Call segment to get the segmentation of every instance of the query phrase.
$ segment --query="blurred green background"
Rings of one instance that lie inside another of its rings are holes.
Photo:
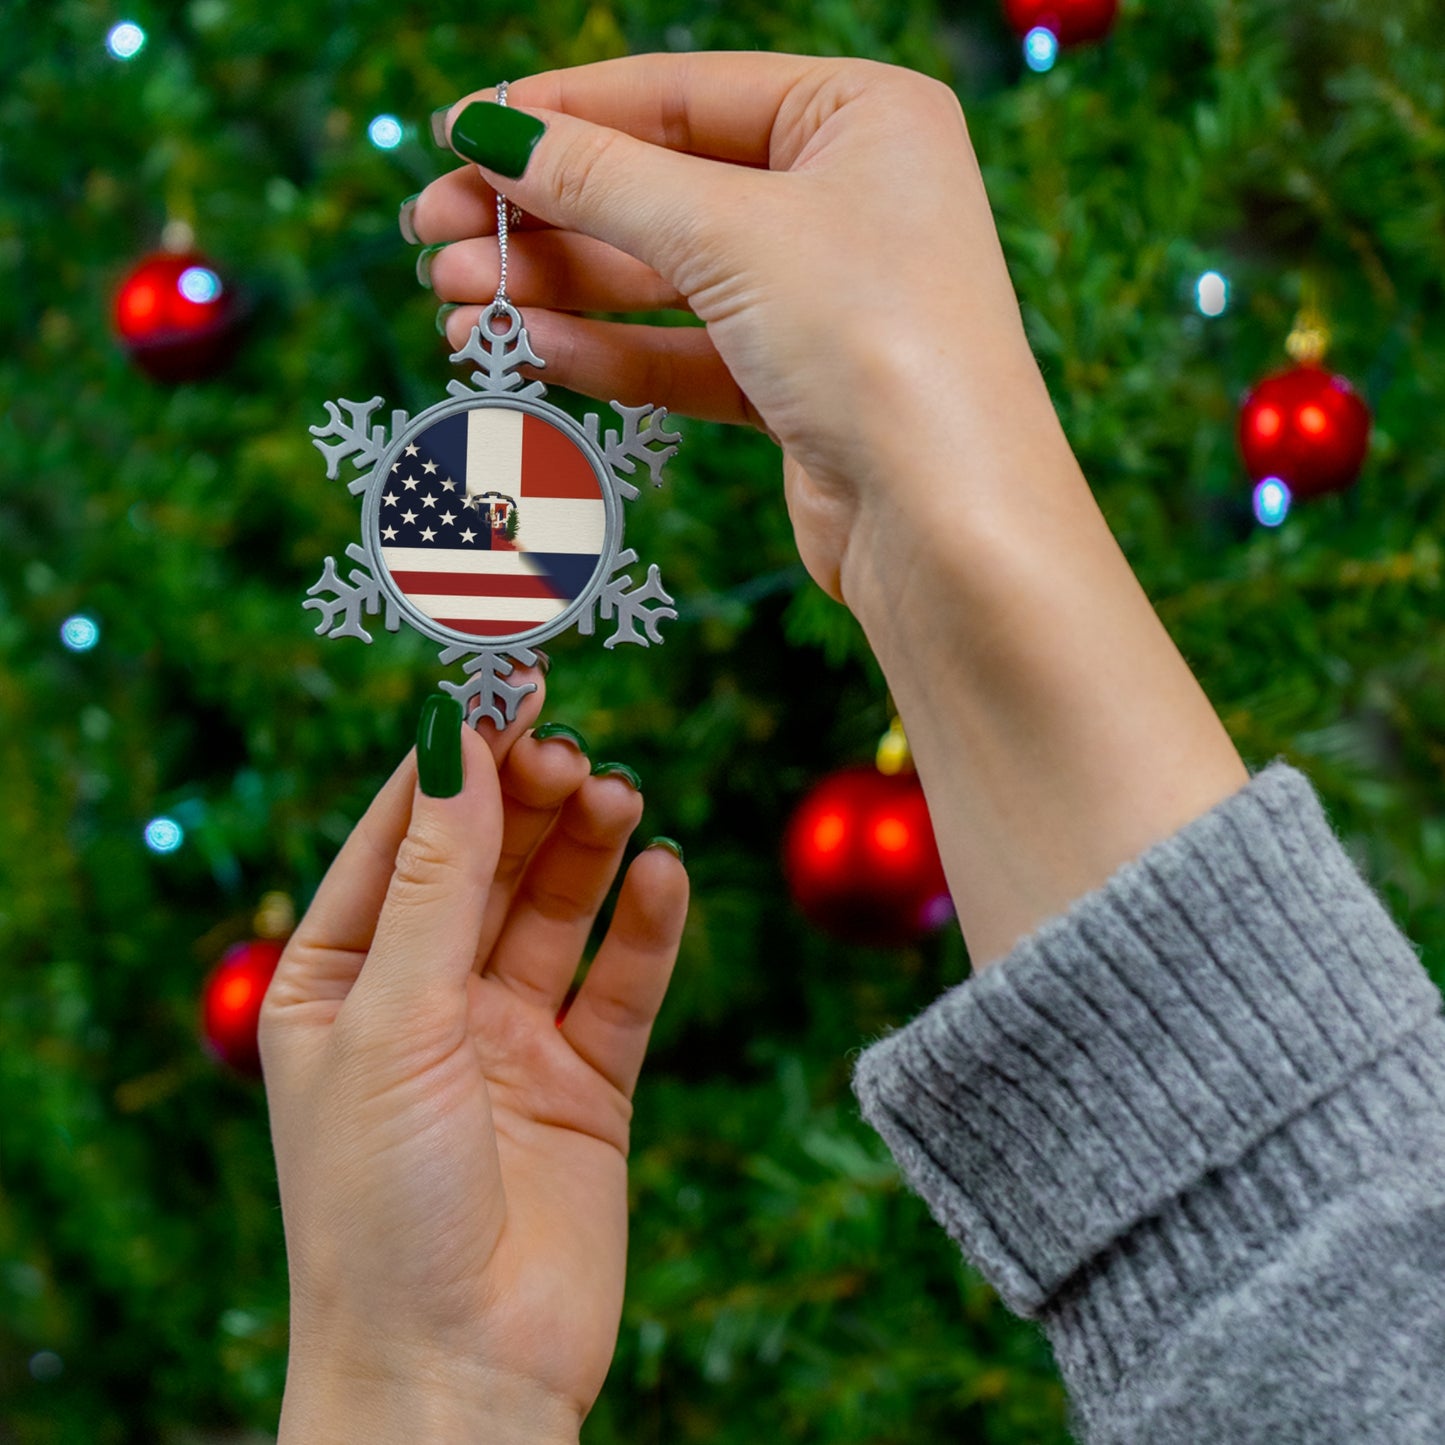
[[[287,1362],[285,1254],[262,1087],[214,1064],[197,1041],[200,983],[272,888],[304,904],[347,831],[407,746],[438,671],[433,647],[408,631],[367,645],[317,638],[300,603],[325,558],[358,538],[357,505],[310,444],[325,399],[379,395],[414,414],[441,397],[451,371],[395,220],[398,203],[448,166],[426,137],[430,110],[497,79],[634,52],[737,47],[872,56],[943,77],[963,100],[1035,351],[1076,451],[1121,545],[1252,769],[1282,755],[1309,772],[1347,843],[1439,980],[1445,977],[1445,646],[1439,594],[1445,416],[1445,105],[1436,8],[1424,0],[1182,0],[1126,4],[1112,38],[1031,73],[993,0],[827,0],[808,8],[739,0],[550,0],[545,4],[213,1],[112,7],[83,0],[9,0],[0,24],[0,863],[0,1440],[7,1445],[167,1445],[273,1437]],[[901,1181],[846,1085],[854,1053],[968,974],[956,927],[910,950],[872,951],[832,943],[795,916],[776,854],[788,813],[812,780],[870,753],[888,720],[885,686],[856,626],[797,565],[772,446],[759,436],[689,421],[667,487],[629,508],[628,538],[681,603],[664,649],[604,651],[600,636],[556,641],[546,713],[642,771],[648,805],[639,840],[664,831],[686,844],[696,902],[635,1105],[629,1288],[616,1360],[582,1437],[591,1445],[1065,1441],[1064,1396],[1042,1335],[1006,1314]],[[1243,390],[1275,368],[1307,284],[1316,286],[1335,334],[1329,362],[1357,383],[1377,420],[1358,487],[1258,526],[1233,432]],[[253,324],[230,369],[212,381],[164,387],[134,369],[111,334],[111,294],[172,218],[193,225],[198,246],[254,303]],[[121,18],[144,26],[148,44],[128,63],[107,54],[105,34]],[[1194,283],[1212,267],[1232,286],[1223,316],[1200,315]],[[151,854],[141,833],[161,813],[188,828],[175,854]],[[100,623],[94,650],[68,653],[58,630],[77,611]],[[409,136],[390,152],[368,142],[370,120],[397,115]]]

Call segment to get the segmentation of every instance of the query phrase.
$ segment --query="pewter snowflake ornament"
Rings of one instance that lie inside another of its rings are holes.
[[[518,310],[500,298],[480,319],[453,363],[476,363],[470,382],[451,380],[446,398],[414,418],[393,409],[389,431],[370,419],[383,400],[326,402],[328,425],[309,429],[334,481],[344,460],[362,474],[347,483],[352,494],[362,493],[361,544],[348,545],[345,556],[356,564],[343,579],[332,556],[302,606],[320,613],[316,634],[373,641],[361,618],[382,613],[386,630],[397,631],[402,621],[443,645],[442,664],[464,661],[465,681],[438,684],[460,702],[470,726],[486,716],[500,730],[514,719],[520,702],[536,685],[508,683],[515,666],[536,663],[535,647],[575,625],[583,635],[592,635],[598,618],[617,627],[603,645],[662,643],[658,624],[677,615],[654,563],[638,586],[629,570],[639,558],[623,545],[623,503],[640,495],[631,478],[644,465],[656,488],[682,438],[665,428],[666,408],[609,403],[621,419],[621,429],[602,432],[598,414],[587,415],[582,425],[545,400],[545,386],[520,374],[523,364],[542,369]]]

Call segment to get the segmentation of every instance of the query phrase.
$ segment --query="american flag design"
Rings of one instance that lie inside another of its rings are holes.
[[[475,407],[440,419],[412,438],[386,476],[375,512],[380,554],[395,584],[413,606],[442,626],[477,636],[504,638],[528,632],[560,616],[591,582],[605,548],[606,508],[597,476],[586,454],[563,430],[540,417],[513,407]],[[515,539],[506,536],[509,513],[516,508]]]

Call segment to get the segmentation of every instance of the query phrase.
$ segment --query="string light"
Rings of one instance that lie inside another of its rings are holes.
[[[130,21],[122,21],[111,28],[106,37],[106,47],[113,57],[120,60],[131,60],[144,48],[147,36],[140,26]]]
[[[184,840],[184,830],[178,822],[170,817],[161,816],[152,819],[146,826],[144,835],[147,846],[156,853],[168,854],[177,850]]]
[[[372,119],[368,127],[368,136],[372,144],[379,149],[386,150],[394,149],[401,143],[404,134],[402,124],[395,115],[381,114]]]
[[[61,640],[68,649],[75,652],[85,652],[93,648],[99,640],[100,630],[98,624],[88,616],[77,614],[66,619],[60,629]]]
[[[1216,317],[1224,313],[1228,304],[1228,281],[1217,271],[1208,271],[1199,277],[1196,287],[1196,300],[1199,311],[1205,316]]]
[[[207,267],[191,266],[182,272],[177,281],[177,287],[183,297],[196,304],[206,304],[218,298],[223,290],[223,285],[217,273]]]
[[[1029,32],[1024,41],[1024,51],[1026,62],[1033,71],[1041,73],[1051,70],[1056,62],[1059,50],[1059,41],[1053,31],[1043,26],[1038,26]]]
[[[1279,526],[1288,514],[1291,503],[1291,493],[1286,483],[1281,478],[1269,477],[1261,481],[1254,490],[1253,503],[1256,518],[1263,525],[1269,527]]]

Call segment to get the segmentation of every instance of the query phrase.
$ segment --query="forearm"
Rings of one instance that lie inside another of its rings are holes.
[[[843,568],[843,594],[864,627],[894,694],[927,795],[955,906],[976,969],[1002,959],[1017,941],[1106,881],[1115,870],[1246,784],[1250,776],[1199,684],[1163,627],[1098,509],[1031,361],[1016,359],[993,379],[994,408],[965,399],[909,425],[896,421],[897,457],[880,456],[876,465],[907,479],[904,500],[875,491],[877,516],[861,516]]]

